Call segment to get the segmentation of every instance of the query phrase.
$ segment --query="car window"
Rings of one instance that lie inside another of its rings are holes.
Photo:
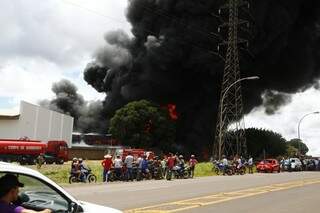
[[[68,201],[63,197],[55,190],[45,183],[34,177],[29,176],[22,174],[17,174],[20,182],[24,184],[24,187],[20,188],[19,196],[21,200],[21,206],[30,209],[37,210],[41,210],[47,208],[56,211],[67,212],[68,208]],[[4,173],[0,173],[0,177],[6,174]]]

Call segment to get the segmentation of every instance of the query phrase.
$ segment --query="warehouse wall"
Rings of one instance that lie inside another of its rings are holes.
[[[0,138],[7,138],[18,139],[23,137],[27,137],[34,140],[40,140],[44,141],[53,140],[65,140],[68,144],[69,147],[71,147],[72,134],[73,126],[73,117],[60,113],[46,109],[36,105],[21,101],[20,108],[20,115],[18,120],[0,120]]]
[[[17,138],[18,136],[18,120],[0,120],[0,138],[4,139],[13,138]]]

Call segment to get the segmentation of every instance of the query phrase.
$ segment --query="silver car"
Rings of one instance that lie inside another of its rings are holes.
[[[6,174],[13,174],[18,176],[20,182],[24,183],[24,187],[20,189],[19,199],[20,205],[28,209],[39,210],[47,209],[51,209],[53,213],[96,213],[100,212],[107,213],[121,213],[121,211],[115,209],[81,201],[79,201],[66,192],[64,189],[48,178],[37,171],[21,166],[13,164],[8,163],[0,162],[0,177]]]

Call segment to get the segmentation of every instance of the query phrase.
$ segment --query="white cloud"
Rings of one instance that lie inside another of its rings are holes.
[[[0,3],[0,24],[1,28],[0,51],[0,97],[10,98],[0,100],[10,100],[12,106],[17,107],[21,99],[35,103],[39,100],[53,97],[51,90],[52,83],[60,80],[65,77],[77,85],[79,93],[83,95],[87,100],[103,99],[104,95],[97,92],[83,80],[83,71],[87,63],[91,61],[93,53],[105,43],[104,38],[105,32],[120,29],[130,32],[130,26],[126,21],[124,14],[127,0],[47,0],[43,1],[35,0],[2,0]]]
[[[245,118],[246,127],[254,127],[263,128],[275,131],[280,133],[288,140],[298,137],[298,124],[300,120],[305,114],[316,111],[320,111],[320,91],[313,88],[311,88],[303,92],[293,95],[291,103],[281,108],[278,112],[273,115],[266,115],[264,112],[264,108],[262,107],[255,108],[252,112],[248,114]],[[320,123],[320,114],[312,114],[302,120],[300,127],[300,135],[302,140],[308,145],[309,149],[309,154],[317,156],[320,156],[320,133],[319,129]]]

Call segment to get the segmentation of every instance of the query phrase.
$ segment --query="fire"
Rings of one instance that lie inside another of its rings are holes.
[[[178,115],[176,109],[176,105],[174,104],[167,104],[168,111],[171,119],[173,120],[177,120],[178,119]]]

